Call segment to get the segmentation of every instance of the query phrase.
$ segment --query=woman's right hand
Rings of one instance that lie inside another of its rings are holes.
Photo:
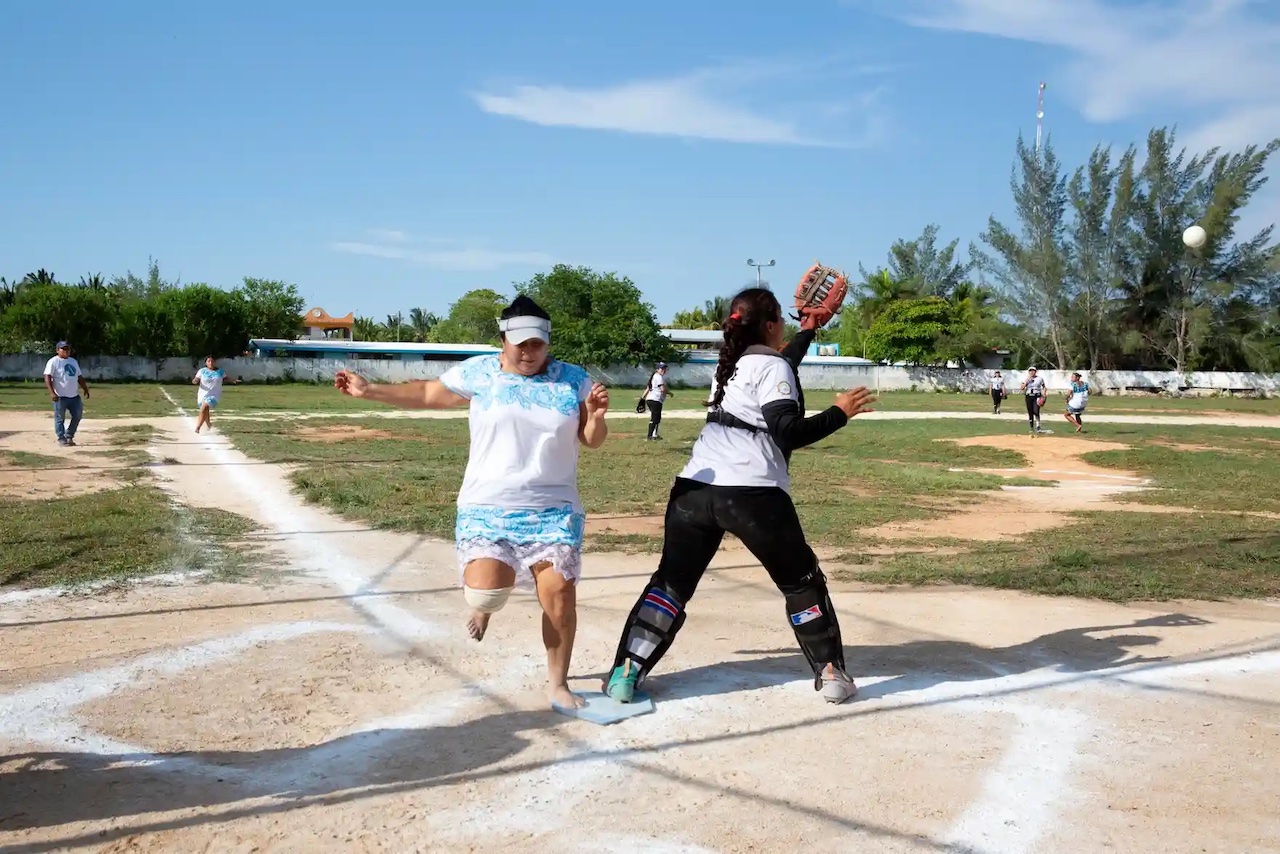
[[[334,385],[342,392],[356,398],[362,398],[369,388],[369,382],[364,378],[353,372],[345,370],[339,370],[335,377]]]
[[[859,387],[836,394],[835,405],[843,411],[849,419],[859,414],[875,411],[869,406],[877,400],[866,387]]]

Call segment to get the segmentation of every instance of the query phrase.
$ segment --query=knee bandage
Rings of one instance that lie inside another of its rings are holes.
[[[464,584],[464,597],[469,606],[482,613],[490,614],[498,612],[504,607],[514,588],[510,587],[494,589],[476,589]]]
[[[792,627],[802,651],[815,673],[815,685],[821,687],[820,670],[829,662],[844,670],[844,658],[841,634],[833,604],[830,599],[825,577],[819,568],[815,567],[812,573],[792,592],[786,594],[786,609]]]

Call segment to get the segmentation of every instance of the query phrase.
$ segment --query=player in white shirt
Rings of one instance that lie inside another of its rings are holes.
[[[829,702],[843,702],[857,691],[853,681],[846,673],[839,626],[816,555],[808,545],[789,491],[789,453],[835,433],[875,400],[865,388],[840,393],[834,405],[810,418],[802,417],[795,368],[781,352],[785,323],[777,298],[767,289],[751,288],[739,294],[731,303],[706,423],[695,444],[689,461],[676,480],[666,509],[663,553],[658,567],[628,617],[604,691],[618,702],[628,702],[673,641],[686,616],[686,608],[726,532],[735,535],[759,560],[784,596],[791,626],[814,674],[815,686]]]
[[[672,394],[668,387],[666,376],[668,368],[667,363],[659,362],[649,381],[645,396],[646,405],[650,415],[647,440],[661,440],[658,430],[662,419],[663,404],[666,398]]]
[[[608,392],[580,367],[549,357],[550,316],[523,294],[503,311],[499,323],[502,340],[501,353],[470,358],[445,372],[439,380],[376,385],[351,372],[339,371],[334,384],[347,394],[410,409],[469,407],[470,453],[458,500],[455,536],[462,587],[470,612],[467,627],[473,639],[482,640],[492,614],[503,608],[514,588],[535,589],[543,610],[542,635],[548,662],[548,699],[554,708],[582,707],[584,701],[568,689],[567,678],[576,630],[576,585],[581,573],[581,552],[586,520],[577,485],[579,445],[598,449],[607,438]]]
[[[1042,432],[1041,423],[1041,410],[1045,402],[1046,386],[1045,380],[1038,376],[1037,367],[1030,367],[1027,371],[1027,375],[1020,388],[1024,394],[1030,430],[1033,435]]]
[[[1005,381],[1000,371],[995,371],[993,376],[990,381],[990,392],[993,404],[993,414],[1000,414],[1001,406],[1003,400],[1005,396]]]
[[[81,392],[86,400],[91,394],[82,374],[77,360],[71,356],[71,349],[68,341],[58,341],[55,348],[56,355],[47,361],[44,371],[44,379],[53,403],[56,440],[59,445],[75,446],[74,438],[83,414],[83,402]],[[70,424],[66,425],[66,418],[69,414]]]
[[[195,432],[200,433],[202,426],[211,426],[211,412],[219,403],[223,384],[226,379],[225,372],[216,366],[216,359],[211,355],[205,359],[205,366],[198,370],[192,380],[192,385],[198,385],[197,400],[198,417]],[[231,379],[232,384],[238,383],[240,379]]]

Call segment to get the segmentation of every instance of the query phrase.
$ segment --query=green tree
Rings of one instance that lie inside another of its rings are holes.
[[[866,356],[877,361],[904,362],[914,365],[931,365],[945,360],[945,355],[940,352],[939,345],[947,337],[955,334],[955,321],[953,307],[944,299],[935,295],[913,299],[904,299],[890,305],[875,319],[866,335]]]
[[[383,335],[384,329],[376,320],[367,317],[358,316],[354,317],[353,334],[354,340],[361,341],[379,341],[384,340]]]
[[[1059,370],[1068,368],[1069,319],[1068,260],[1065,239],[1067,223],[1067,202],[1066,179],[1052,145],[1047,141],[1039,152],[1028,147],[1020,134],[1016,142],[1017,161],[1010,181],[1019,225],[1016,232],[991,217],[981,239],[991,249],[990,253],[971,247],[970,253],[980,269],[992,276],[1007,300],[1010,314],[1022,328],[1028,343],[1047,341],[1049,357]]]
[[[428,341],[432,329],[440,322],[440,318],[434,314],[422,308],[412,308],[409,313],[409,324],[413,341],[420,343]]]
[[[158,308],[166,312],[173,319],[175,355],[184,355],[197,360],[211,354],[217,358],[238,356],[243,353],[249,340],[245,318],[244,302],[238,295],[203,284],[193,284],[166,290],[154,301]]]
[[[1006,348],[1017,337],[1017,329],[1000,320],[999,302],[995,292],[981,285],[966,281],[956,284],[948,300],[952,308],[951,328],[938,343],[939,354],[946,359],[969,364],[981,364],[982,359],[994,350]]]
[[[959,261],[956,257],[959,240],[955,239],[940,249],[937,245],[939,226],[935,224],[928,224],[917,239],[895,241],[890,250],[887,271],[890,277],[912,292],[924,296],[932,295],[946,297],[969,275],[974,265],[971,261]]]
[[[717,297],[705,302],[702,306],[689,310],[677,312],[671,324],[673,328],[682,329],[708,331],[721,329],[730,312],[733,297]]]
[[[296,286],[281,281],[246,277],[237,292],[244,304],[243,308],[246,337],[295,340],[301,333],[303,313],[305,309],[305,303]]]
[[[42,350],[49,350],[58,339],[69,340],[79,355],[98,355],[112,352],[110,331],[115,319],[116,307],[106,292],[60,284],[38,283],[43,280],[34,277],[16,291],[13,303],[4,314],[3,321],[5,336],[8,340],[28,343]]]
[[[1271,242],[1273,225],[1244,240],[1236,241],[1236,228],[1241,211],[1264,182],[1267,159],[1280,148],[1280,139],[1236,153],[1219,153],[1218,148],[1189,158],[1185,149],[1175,151],[1175,133],[1162,127],[1150,132],[1134,205],[1133,267],[1126,283],[1122,319],[1133,341],[1140,337],[1147,362],[1160,361],[1179,373],[1202,365],[1201,354],[1215,325],[1213,313],[1238,297],[1262,305],[1274,292],[1278,279],[1270,267],[1276,248]],[[1182,245],[1181,232],[1193,222],[1204,227],[1208,239],[1202,248],[1192,250]]]
[[[23,283],[35,286],[46,286],[59,284],[54,274],[41,267],[39,270],[28,274],[24,277]]]
[[[1091,153],[1088,163],[1077,169],[1067,186],[1067,195],[1073,215],[1066,247],[1067,271],[1070,284],[1068,322],[1075,346],[1091,371],[1101,368],[1108,351],[1116,349],[1115,306],[1130,266],[1133,241],[1132,219],[1137,181],[1135,170],[1136,150],[1130,146],[1113,166],[1110,150],[1099,146]]]
[[[433,326],[428,337],[433,343],[484,344],[495,346],[499,344],[498,318],[510,300],[491,289],[478,289],[466,293],[453,303],[446,318]]]
[[[128,354],[153,359],[160,362],[181,352],[182,348],[177,342],[175,320],[169,308],[161,299],[127,299],[120,305],[111,334],[111,352],[115,354]]]
[[[561,264],[516,286],[519,292],[532,298],[550,314],[552,319],[552,348],[557,358],[582,365],[605,366],[621,364],[635,365],[676,358],[677,351],[659,327],[651,305],[643,301],[641,293],[631,280],[613,273],[598,273],[588,268]]]

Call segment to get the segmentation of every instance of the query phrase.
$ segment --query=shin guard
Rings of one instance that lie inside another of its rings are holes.
[[[830,599],[825,576],[817,566],[792,592],[785,594],[787,613],[799,645],[815,674],[815,688],[821,688],[821,671],[826,664],[833,663],[842,670],[845,666],[841,634],[834,607]]]
[[[616,654],[613,667],[618,668],[628,658],[640,667],[637,684],[641,684],[672,643],[676,634],[684,623],[686,615],[683,602],[665,586],[650,584],[636,603],[628,617]]]

